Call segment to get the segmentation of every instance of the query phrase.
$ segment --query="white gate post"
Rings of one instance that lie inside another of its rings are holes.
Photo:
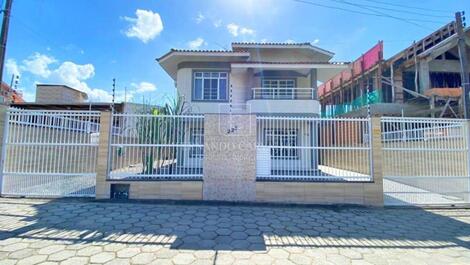
[[[1,152],[0,157],[1,155],[0,162],[0,195],[4,194],[3,193],[4,181],[4,166],[6,158],[7,144],[6,144],[8,136],[9,124],[9,118],[8,107],[1,104],[0,109],[0,138]]]

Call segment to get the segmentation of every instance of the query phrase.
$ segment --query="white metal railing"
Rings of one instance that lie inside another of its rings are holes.
[[[46,115],[41,115],[47,112],[39,110],[27,110],[12,108],[11,110],[12,112],[19,111],[25,115],[17,115],[11,116],[11,123],[22,125],[32,125],[38,127],[61,129],[64,129],[66,125],[68,130],[89,133],[95,133],[99,132],[99,128],[100,124],[96,119],[84,120],[80,120],[74,115],[64,115],[64,113],[71,113],[69,112],[48,110]],[[81,112],[76,110],[73,114],[88,113],[88,111]],[[95,114],[99,114],[99,112],[95,112]],[[36,115],[32,114],[36,113]]]
[[[382,119],[383,159],[383,168],[385,203],[390,205],[417,204],[447,204],[469,203],[469,186],[470,182],[469,171],[469,157],[468,140],[469,134],[466,121],[457,119],[421,118],[386,117]]]
[[[425,141],[435,139],[445,139],[458,138],[462,137],[461,124],[461,120],[451,119],[453,120],[445,119],[432,119],[397,117],[385,117],[381,120],[389,126],[382,132],[382,142],[403,141],[412,141],[423,140]]]
[[[334,118],[330,119],[307,117],[257,116],[257,179],[299,180],[338,181],[371,181],[372,164],[370,140],[370,120],[359,118]]]
[[[2,154],[5,159],[2,170],[3,175],[2,182],[2,194],[7,195],[38,196],[95,196],[96,166],[98,142],[93,140],[93,136],[99,128],[100,113],[92,111],[46,111],[10,109],[7,113],[7,120],[5,128],[4,145]]]
[[[110,159],[109,178],[114,180],[143,179],[153,179],[157,178],[164,179],[201,179],[204,150],[204,115],[145,115],[123,114],[113,114],[113,124],[119,128],[119,134],[111,137],[110,149],[109,153]]]
[[[316,99],[316,90],[312,88],[252,88],[252,99],[271,99],[275,100],[282,99]]]

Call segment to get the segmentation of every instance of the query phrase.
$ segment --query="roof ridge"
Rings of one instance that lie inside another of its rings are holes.
[[[309,45],[314,46],[309,42],[232,42],[232,45],[293,45],[291,46],[300,45]]]

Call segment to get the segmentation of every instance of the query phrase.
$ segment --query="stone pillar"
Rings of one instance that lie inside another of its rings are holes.
[[[109,138],[111,135],[112,121],[112,117],[111,112],[101,112],[100,119],[100,127],[99,142],[97,163],[96,188],[96,199],[110,199],[110,185],[107,181],[108,170],[109,162]]]
[[[373,179],[373,183],[370,185],[364,185],[364,199],[366,205],[380,206],[384,206],[383,185],[383,169],[382,165],[383,161],[382,152],[381,127],[381,117],[372,117],[370,127],[371,125],[371,135],[372,133],[371,142],[371,160],[372,158],[371,172]]]
[[[204,129],[203,196],[203,200],[229,201],[256,201],[256,115],[249,115],[211,114],[205,114]]]
[[[7,137],[8,132],[6,130],[8,129],[7,125],[8,119],[7,115],[8,107],[4,105],[0,105],[0,148],[1,152],[0,154],[1,158],[0,163],[0,195],[3,191],[3,177],[4,165],[6,158],[6,152],[5,139],[3,138]]]

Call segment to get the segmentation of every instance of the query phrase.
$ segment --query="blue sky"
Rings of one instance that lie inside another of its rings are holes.
[[[154,60],[173,48],[227,49],[233,41],[311,42],[336,54],[333,61],[351,61],[380,40],[384,40],[385,58],[390,56],[453,19],[454,11],[464,10],[470,15],[470,2],[466,0],[424,0],[420,1],[398,0],[306,0],[302,2],[291,0],[132,0],[14,0],[8,43],[5,81],[9,84],[12,72],[21,75],[19,86],[27,100],[34,100],[35,83],[63,83],[88,92],[92,101],[110,101],[112,78],[117,78],[117,101],[123,100],[125,87],[127,87],[127,100],[136,102],[149,101],[153,103],[161,103],[175,94],[174,82]],[[326,6],[377,14],[381,16],[373,16],[324,7]],[[424,9],[406,8],[399,5],[419,7]]]

